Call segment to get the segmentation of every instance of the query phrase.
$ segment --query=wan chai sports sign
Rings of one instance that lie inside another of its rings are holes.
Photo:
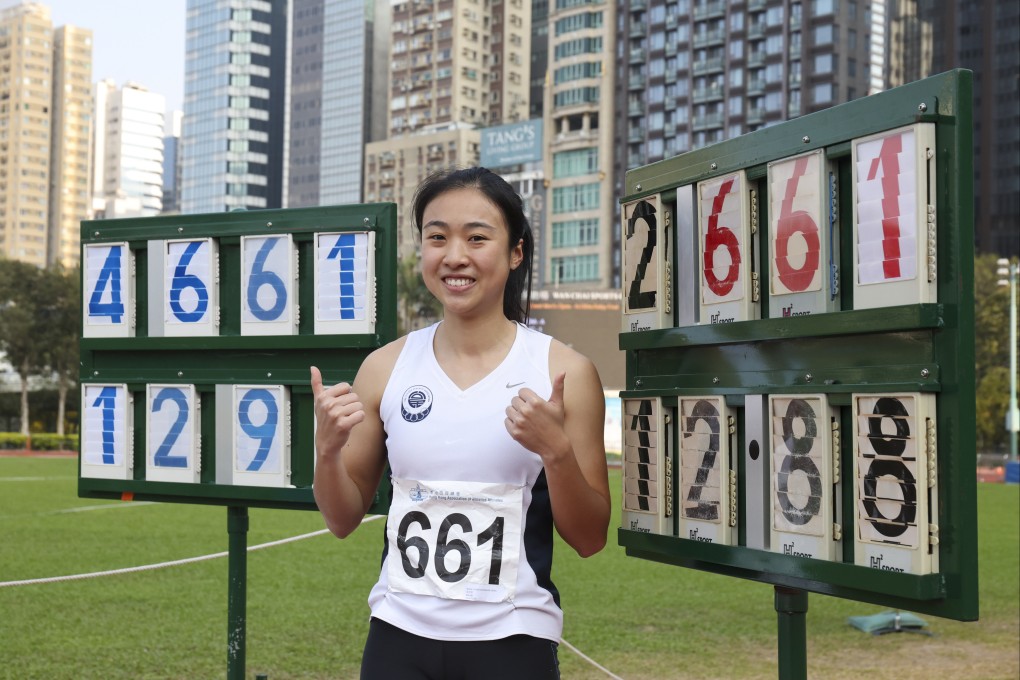
[[[484,129],[481,134],[480,164],[485,167],[497,168],[542,160],[543,126],[541,118],[524,122]]]

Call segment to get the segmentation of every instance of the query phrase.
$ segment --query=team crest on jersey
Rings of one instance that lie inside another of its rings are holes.
[[[433,396],[431,392],[427,387],[420,385],[416,385],[407,389],[402,397],[401,404],[401,414],[405,421],[413,423],[422,421],[428,416],[431,410],[433,402]]]
[[[419,484],[417,484],[409,491],[409,498],[415,502],[421,502],[425,500],[429,497],[429,492]]]

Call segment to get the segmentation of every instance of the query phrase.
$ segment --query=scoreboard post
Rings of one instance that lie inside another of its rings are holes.
[[[228,678],[244,678],[247,531],[249,506],[316,510],[312,489],[315,427],[309,365],[319,366],[325,382],[351,382],[366,355],[396,337],[396,207],[393,203],[82,221],[81,417],[78,492],[80,497],[227,505],[229,545]],[[389,501],[388,481],[383,481],[370,512],[383,512]]]
[[[802,677],[806,670],[804,623],[808,591],[967,621],[978,617],[975,453],[971,72],[957,70],[780,124],[627,172],[622,202],[623,310],[619,347],[626,352],[626,388],[623,397],[623,506],[619,542],[630,556],[770,583],[776,589],[781,677]]]

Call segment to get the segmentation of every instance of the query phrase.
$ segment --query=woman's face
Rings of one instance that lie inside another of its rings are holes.
[[[443,192],[425,206],[422,221],[422,276],[427,287],[443,306],[445,315],[459,315],[474,317],[491,314],[503,315],[503,292],[510,271],[520,265],[523,258],[522,244],[518,242],[512,249],[509,245],[509,231],[501,212],[480,190],[473,188],[462,188]]]

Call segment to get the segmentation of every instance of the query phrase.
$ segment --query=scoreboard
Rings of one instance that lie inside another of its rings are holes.
[[[80,496],[253,506],[316,509],[311,488],[315,462],[313,400],[308,366],[319,366],[326,382],[352,381],[364,357],[396,336],[396,210],[392,203],[90,221],[82,222],[81,452],[78,488]],[[388,502],[385,488],[376,497],[377,510]]]
[[[623,400],[623,507],[619,541],[632,556],[963,620],[977,618],[975,458],[971,73],[956,70],[627,172],[622,205],[623,307],[620,346],[626,353],[627,387]]]

